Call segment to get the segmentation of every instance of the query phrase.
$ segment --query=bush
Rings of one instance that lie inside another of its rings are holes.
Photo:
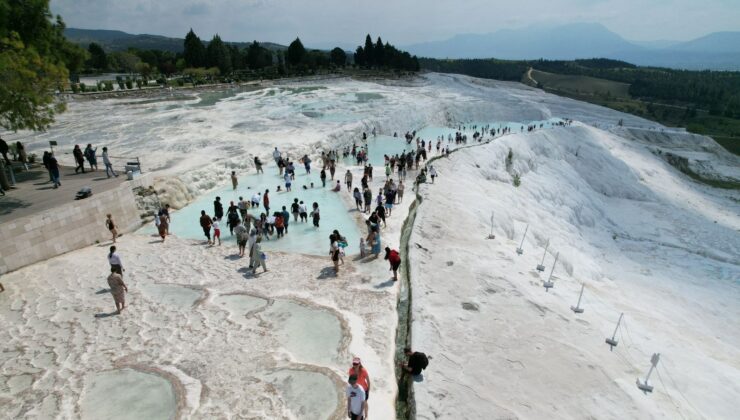
[[[513,177],[513,184],[515,187],[519,187],[521,184],[521,179],[519,174],[515,174]]]
[[[76,94],[80,92],[80,86],[78,84],[74,83],[72,83],[71,86],[72,92]]]
[[[87,91],[87,87],[86,87],[85,83],[81,83],[79,84],[81,92],[85,92]]]
[[[124,90],[125,88],[125,82],[123,80],[119,79],[118,81],[118,85],[121,90]],[[112,83],[111,84],[112,86]]]
[[[126,80],[125,84],[127,89],[132,89],[133,87],[133,82],[129,79],[127,80]]]
[[[513,161],[513,152],[511,148],[510,147],[505,161],[506,168],[508,172],[509,171],[512,165]]]
[[[27,158],[28,163],[35,163],[37,159],[37,154],[33,153],[32,153],[28,155]]]

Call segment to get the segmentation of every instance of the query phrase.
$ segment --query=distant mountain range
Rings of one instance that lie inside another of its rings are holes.
[[[559,26],[535,26],[523,29],[505,29],[487,34],[461,34],[446,40],[407,45],[399,48],[421,57],[440,58],[494,58],[515,60],[522,59],[538,59],[569,60],[581,58],[612,58],[644,66],[655,66],[696,70],[708,69],[715,70],[740,70],[740,32],[716,32],[687,42],[671,41],[650,41],[630,42],[600,24],[588,23],[579,23]],[[93,30],[68,28],[64,30],[67,39],[86,48],[92,42],[98,43],[107,51],[122,51],[131,47],[141,49],[155,49],[177,52],[182,52],[184,39],[144,34],[136,35],[114,30]],[[259,42],[266,48],[276,50],[287,49],[284,45],[268,42]],[[339,46],[350,51],[354,50],[350,43],[337,42]],[[334,47],[327,43],[312,48],[330,49]],[[247,46],[250,42],[232,42],[241,48]]]
[[[94,30],[71,28],[66,28],[64,32],[65,37],[71,42],[75,43],[87,48],[90,43],[94,42],[100,44],[107,52],[118,51],[124,51],[130,48],[135,48],[144,50],[151,49],[175,52],[182,52],[184,47],[184,38],[175,38],[156,35],[142,34],[137,35],[115,30]],[[271,50],[277,50],[286,49],[287,47],[279,44],[260,41],[260,45]],[[228,42],[236,45],[240,48],[246,47],[251,41],[249,42]],[[203,39],[204,42],[207,46],[208,40]]]
[[[587,23],[579,23],[560,26],[538,26],[522,29],[506,29],[487,34],[470,34],[458,35],[446,40],[408,45],[400,48],[422,57],[445,58],[552,59],[568,60],[580,58],[593,58],[597,57],[617,59],[645,66],[657,66],[689,69],[740,70],[740,32],[717,32],[686,42],[659,41],[651,42],[630,42],[599,24]]]

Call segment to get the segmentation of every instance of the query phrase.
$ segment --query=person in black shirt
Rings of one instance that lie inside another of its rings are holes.
[[[224,213],[223,206],[220,200],[220,197],[216,197],[216,199],[214,202],[214,217],[219,220],[223,217]]]
[[[405,347],[404,352],[408,358],[407,362],[401,365],[404,372],[409,373],[414,376],[421,374],[424,369],[428,366],[428,360],[427,356],[423,353],[419,352],[413,352],[410,347]]]

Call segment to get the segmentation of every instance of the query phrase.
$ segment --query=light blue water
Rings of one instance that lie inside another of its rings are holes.
[[[237,204],[240,196],[249,201],[256,191],[264,194],[265,188],[270,190],[270,213],[281,210],[283,205],[290,212],[290,206],[295,198],[304,201],[310,213],[312,202],[318,202],[321,218],[319,228],[315,228],[309,215],[308,223],[294,222],[292,215],[288,228],[288,234],[279,239],[274,234],[270,240],[263,239],[262,249],[318,255],[329,255],[329,236],[336,228],[346,238],[349,245],[346,250],[347,254],[359,252],[359,244],[360,232],[352,215],[356,210],[346,208],[337,194],[348,194],[343,184],[340,193],[331,192],[330,187],[344,175],[338,173],[333,184],[327,171],[327,187],[322,189],[319,174],[320,168],[312,168],[312,175],[306,175],[303,166],[297,166],[292,192],[277,192],[278,184],[284,191],[284,183],[276,167],[272,166],[265,166],[265,174],[250,174],[239,177],[238,189],[234,192],[230,183],[216,190],[206,193],[193,202],[172,214],[170,233],[185,238],[206,240],[199,223],[200,211],[204,210],[213,218],[215,197],[220,196],[226,214],[231,201]],[[231,236],[224,216],[220,226],[222,240],[225,246],[235,246],[235,236]],[[257,217],[266,210],[262,206],[258,209],[250,209],[248,214]],[[157,231],[152,224],[142,228],[142,233],[152,234]],[[314,188],[310,188],[310,182],[314,182]],[[305,191],[303,185],[308,187]]]
[[[318,202],[320,210],[321,219],[319,228],[313,227],[310,216],[308,222],[295,222],[291,216],[287,235],[279,239],[274,235],[268,240],[262,242],[264,249],[318,255],[328,255],[330,234],[336,229],[346,238],[349,245],[345,252],[349,254],[359,252],[359,240],[361,233],[353,216],[355,209],[347,209],[337,194],[349,194],[343,186],[339,193],[332,192],[331,187],[339,180],[343,180],[343,174],[338,171],[332,183],[327,170],[327,187],[322,189],[319,175],[320,167],[316,167],[320,162],[316,158],[311,174],[307,175],[302,165],[298,164],[292,192],[277,192],[278,185],[284,190],[284,182],[275,165],[265,166],[265,174],[251,173],[240,177],[237,191],[233,190],[230,183],[201,196],[195,201],[173,214],[170,232],[180,237],[206,240],[198,221],[202,209],[209,215],[214,216],[213,202],[218,195],[226,213],[231,201],[237,204],[241,195],[247,202],[255,193],[270,190],[271,212],[280,211],[284,205],[290,213],[290,206],[295,198],[304,201],[310,213],[312,202]],[[414,142],[407,144],[401,132],[398,137],[384,135],[370,136],[367,141],[370,163],[377,168],[378,174],[382,173],[385,155],[394,155],[413,150],[416,146]],[[432,144],[433,149],[428,158],[436,154],[436,138],[444,135],[443,147],[456,148],[454,141],[447,142],[447,135],[454,135],[458,128],[429,126],[417,131],[417,135]],[[523,125],[526,133],[527,123],[468,123],[463,131],[468,137],[468,145],[474,143],[471,126],[476,124],[479,128],[487,124],[492,128],[510,127],[513,133],[518,133]],[[230,236],[225,216],[221,223],[221,239],[227,245],[234,246],[235,236]],[[551,128],[562,120],[554,118],[549,120],[529,123]],[[265,211],[261,205],[259,209],[250,209],[249,213],[256,218]],[[143,233],[156,233],[153,224],[142,228]],[[355,161],[350,157],[344,160],[344,164],[355,165]],[[360,184],[357,178],[354,184]],[[314,187],[309,187],[313,181]]]

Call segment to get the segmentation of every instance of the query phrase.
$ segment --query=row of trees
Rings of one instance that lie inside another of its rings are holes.
[[[369,33],[366,37],[364,47],[358,46],[354,55],[355,64],[368,68],[385,68],[410,71],[419,71],[420,65],[416,56],[412,56],[407,52],[401,51],[388,43],[383,43],[379,36],[374,44]]]

